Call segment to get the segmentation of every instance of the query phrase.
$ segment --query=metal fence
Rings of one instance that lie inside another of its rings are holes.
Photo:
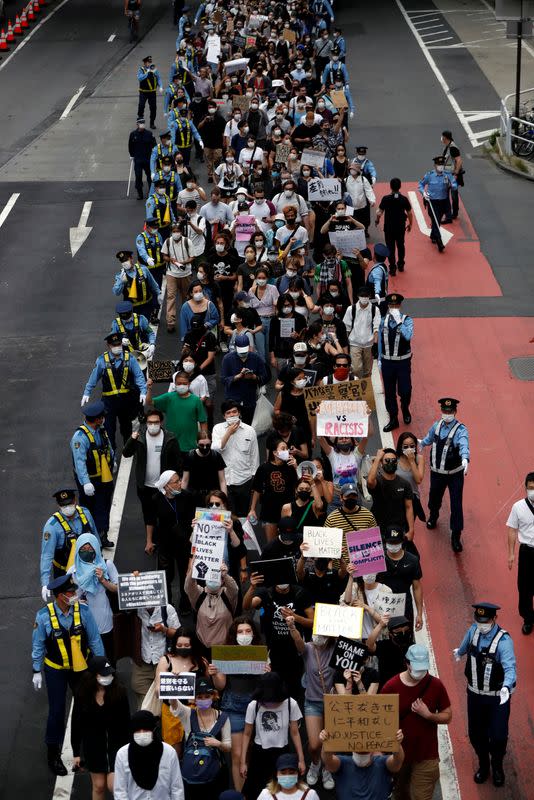
[[[515,105],[515,93],[511,93],[501,100],[500,128],[502,148],[506,155],[516,155],[534,160],[534,87],[520,91],[521,98],[520,117],[513,116],[510,106]]]

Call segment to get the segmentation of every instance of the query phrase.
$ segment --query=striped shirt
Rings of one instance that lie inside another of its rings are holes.
[[[343,530],[342,557],[347,563],[349,561],[348,554],[348,549],[346,539],[346,534],[352,531],[361,530],[378,526],[374,516],[369,510],[364,507],[358,507],[357,510],[349,512],[336,509],[327,516],[324,527],[329,528],[340,528]]]

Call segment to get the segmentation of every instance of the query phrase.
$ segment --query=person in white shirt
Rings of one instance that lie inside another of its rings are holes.
[[[226,482],[234,513],[240,517],[246,516],[250,506],[250,496],[254,476],[259,466],[259,450],[256,432],[252,427],[241,420],[239,404],[231,400],[222,402],[221,409],[225,422],[214,425],[212,433],[212,448],[220,451],[224,458],[226,464],[225,473]]]
[[[296,185],[292,178],[283,183],[283,191],[277,194],[272,198],[272,202],[276,209],[277,213],[283,212],[284,208],[289,205],[293,206],[297,212],[297,222],[305,221],[308,214],[308,208],[305,200],[296,190]]]
[[[115,800],[179,800],[184,800],[184,790],[178,757],[175,748],[158,740],[154,734],[157,724],[157,719],[150,711],[139,711],[131,717],[131,731],[132,741],[118,750],[116,758],[113,795]]]
[[[188,200],[185,205],[186,216],[183,220],[183,234],[191,241],[193,259],[197,259],[204,254],[206,246],[206,220],[196,212],[198,209],[197,202],[193,200]]]
[[[346,311],[343,320],[348,334],[353,372],[359,378],[369,377],[372,371],[373,359],[372,348],[378,341],[378,331],[381,318],[378,307],[370,302],[370,292],[367,287],[363,287],[358,290],[358,299],[355,305],[349,306]]]
[[[272,203],[265,199],[265,189],[257,184],[254,188],[254,201],[251,205],[248,212],[250,215],[254,216],[260,230],[264,233],[270,229],[275,213],[275,209]]]
[[[138,708],[141,708],[142,702],[154,679],[157,666],[161,657],[167,652],[167,639],[172,637],[180,625],[178,614],[172,605],[168,604],[163,607],[143,608],[137,609],[137,616],[140,621],[141,637],[141,651],[140,656],[133,659],[132,663],[131,686],[137,700]]]
[[[239,133],[239,129],[238,125],[242,118],[242,114],[240,110],[234,110],[231,117],[228,121],[225,127],[223,134],[223,144],[224,150],[230,146],[233,137]]]
[[[349,166],[349,176],[346,180],[346,192],[351,196],[351,203],[355,211],[353,217],[365,226],[366,237],[370,223],[370,208],[374,206],[376,202],[376,197],[371,184],[361,173],[361,165],[357,162],[351,162]]]
[[[507,523],[508,543],[508,568],[512,570],[515,559],[515,543],[519,540],[518,573],[517,581],[519,597],[519,614],[523,619],[522,634],[527,635],[532,633],[534,622],[533,598],[534,594],[534,472],[530,472],[526,475],[525,482],[526,497],[513,504]]]
[[[255,138],[249,135],[247,142],[247,146],[241,150],[238,161],[239,164],[242,168],[250,171],[252,162],[261,162],[263,165],[264,159],[264,152],[262,148],[257,145]]]
[[[188,289],[192,274],[192,264],[194,256],[192,243],[190,239],[182,235],[182,223],[173,223],[171,230],[171,237],[167,238],[162,247],[163,258],[167,265],[166,308],[167,330],[170,334],[176,330],[176,302],[178,297],[180,309],[188,297]]]

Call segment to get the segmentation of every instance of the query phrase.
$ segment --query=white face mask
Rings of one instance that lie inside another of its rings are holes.
[[[183,370],[187,372],[191,372],[194,370],[195,366],[196,365],[192,362],[186,362],[184,363],[183,364]]]
[[[480,633],[485,634],[489,632],[492,628],[494,624],[493,621],[489,621],[491,622],[484,623],[476,622],[477,628],[480,632]]]
[[[293,190],[288,189],[283,191],[286,198],[291,198],[293,194]]]
[[[359,302],[360,306],[364,308],[368,306],[370,302],[369,298],[365,297],[366,298],[363,297],[359,298]]]
[[[178,384],[180,385],[176,385],[175,390],[178,394],[183,395],[187,394],[189,391],[189,387],[188,385]]]
[[[288,307],[284,307],[282,310],[283,315],[288,316],[292,313],[293,309],[291,306],[286,306]]]
[[[76,511],[76,507],[73,503],[69,505],[65,505],[60,507],[60,513],[65,516],[69,517],[73,516]]]
[[[240,417],[239,415],[236,415],[232,416],[226,417],[226,425],[229,426],[236,424],[240,421]]]
[[[114,675],[104,676],[97,675],[97,682],[101,685],[103,686],[107,686],[111,685],[114,679]]]
[[[294,356],[294,361],[296,365],[304,365],[306,362],[306,356]]]
[[[441,416],[443,421],[447,423],[449,423],[453,421],[454,419],[454,415],[452,414],[442,414]]]
[[[181,238],[181,233],[177,232],[176,232],[172,234],[172,237],[174,241],[179,241]]]
[[[444,169],[444,166],[442,165],[436,165],[435,169],[438,174],[439,174],[443,173]]]
[[[415,454],[415,447],[411,446],[413,447],[403,447],[403,453],[407,455]]]
[[[161,188],[157,188],[157,192],[160,196],[165,194],[165,188],[163,187]]]
[[[333,306],[324,306],[323,309],[324,314],[328,316],[330,316],[334,314],[334,310],[335,310]]]
[[[352,758],[357,767],[365,767],[369,765],[371,761],[371,755],[367,754],[353,753]]]
[[[527,497],[531,502],[534,501],[534,489],[528,489],[526,493]]]
[[[111,347],[111,353],[116,356],[121,355],[123,351],[122,346],[117,346],[115,347]]]
[[[400,544],[386,543],[386,548],[388,552],[393,553],[399,553],[402,548],[402,544]]]
[[[299,292],[289,292],[289,295],[293,298],[291,299],[296,300],[299,298],[300,294]]]
[[[256,279],[256,282],[257,286],[262,287],[266,285],[267,283],[267,279]]]
[[[288,450],[285,450],[281,451],[276,451],[275,455],[281,460],[285,462],[289,460],[290,455]]]
[[[375,582],[376,578],[376,573],[372,574],[368,574],[363,576],[364,583],[369,584],[371,584]]]
[[[277,584],[275,588],[279,590],[285,591],[286,590],[289,588],[289,584]]]
[[[154,436],[159,434],[159,433],[161,429],[161,425],[158,423],[153,423],[151,424],[147,424],[147,431],[149,434]]]
[[[237,644],[243,646],[250,646],[253,640],[253,635],[251,634],[237,634],[236,637]]]
[[[200,280],[204,280],[205,278],[205,274],[201,272],[197,272],[197,279]]]
[[[153,733],[150,731],[136,731],[133,735],[134,742],[141,747],[145,747],[150,745],[153,741]]]
[[[194,187],[194,182],[189,181],[189,182],[186,183],[187,189],[192,190]]]
[[[202,300],[204,295],[203,296],[203,292],[194,292],[193,295],[193,299],[198,302]]]
[[[294,384],[297,389],[301,389],[305,388],[306,384],[307,384],[307,380],[305,378],[303,379],[296,380]]]
[[[410,667],[409,666],[408,670],[411,677],[415,680],[420,680],[427,674],[427,670],[414,670]]]
[[[226,247],[222,244],[216,244],[215,248],[218,253],[220,253],[224,252],[225,248]]]

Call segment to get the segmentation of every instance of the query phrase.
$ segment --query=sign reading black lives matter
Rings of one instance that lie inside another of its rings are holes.
[[[132,610],[140,608],[149,608],[167,605],[168,600],[165,571],[147,571],[135,575],[131,573],[118,575],[118,602],[120,610]]]
[[[354,671],[359,670],[368,655],[368,649],[365,644],[339,636],[337,640],[330,662],[329,666],[335,669],[349,670]]]

